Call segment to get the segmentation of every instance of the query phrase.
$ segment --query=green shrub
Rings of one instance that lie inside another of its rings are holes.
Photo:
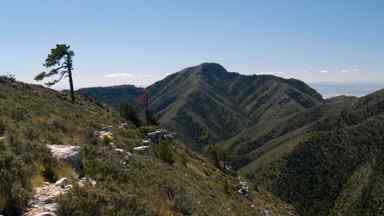
[[[9,151],[2,149],[0,152],[0,171],[1,175],[0,182],[0,193],[3,200],[2,213],[6,215],[18,215],[21,213],[22,209],[26,207],[30,198],[32,194],[31,184],[30,186],[31,167],[20,158],[20,157]]]
[[[0,152],[0,195],[3,201],[2,211],[0,210],[3,214],[8,215],[18,215],[21,213],[22,209],[26,207],[29,200],[31,196],[32,192],[30,181],[31,172],[32,168],[22,157],[16,154],[4,145],[1,145]]]
[[[84,215],[91,215],[95,216],[102,215],[101,207],[106,201],[105,197],[92,188],[82,188],[76,187],[67,195],[63,196],[59,198],[59,207],[56,213],[60,216],[69,216],[76,215],[80,216]]]
[[[148,110],[146,110],[145,115],[146,119],[146,123],[149,125],[156,125],[157,127],[158,123],[158,122],[154,115],[152,111]]]
[[[155,144],[153,147],[155,156],[159,159],[167,163],[172,164],[175,162],[174,155],[174,150],[172,141],[164,140],[159,143],[160,144]]]
[[[46,180],[57,180],[53,172],[55,164],[48,150],[42,145],[36,142],[26,139],[26,135],[22,133],[23,129],[15,130],[11,129],[5,133],[6,139],[0,146],[0,213],[7,215],[20,215],[22,211],[27,205],[32,195],[32,177],[39,174],[45,177]],[[37,164],[45,164],[42,166],[37,166]]]
[[[6,127],[6,125],[5,120],[1,119],[0,120],[0,136],[4,135]]]
[[[188,158],[186,154],[187,153],[182,153],[181,155],[180,153],[180,158],[181,162],[185,168],[186,166],[187,168],[188,162]]]
[[[59,207],[57,211],[57,216],[94,216],[117,215],[154,215],[150,210],[144,208],[143,205],[138,203],[135,198],[126,195],[118,192],[112,192],[112,190],[107,190],[85,186],[87,187],[77,187],[73,188],[70,192],[65,195],[61,196],[58,201],[59,203]],[[114,186],[112,182],[110,186]]]
[[[135,127],[140,127],[142,123],[138,116],[136,111],[133,107],[128,104],[123,104],[119,109],[120,115],[126,120],[131,122],[137,126]]]
[[[213,162],[216,167],[223,170],[224,168],[222,164],[223,162],[227,161],[229,157],[228,152],[223,149],[223,147],[217,144],[213,144],[208,146],[207,151],[208,158],[210,158]]]

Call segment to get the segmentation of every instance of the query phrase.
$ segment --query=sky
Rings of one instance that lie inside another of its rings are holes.
[[[64,1],[48,0],[3,1],[0,10],[0,74],[9,73],[15,74],[17,79],[28,82],[33,82],[33,77],[45,69],[42,65],[49,51],[58,43],[68,43],[75,53],[74,62],[75,88],[123,84],[133,84],[141,86],[147,86],[171,73],[204,62],[218,62],[230,71],[246,74],[272,74],[288,78],[296,78],[312,84],[327,84],[359,87],[360,83],[364,83],[361,88],[373,86],[384,86],[384,0],[324,0],[320,1],[306,0],[196,0],[192,1],[170,0],[111,0],[107,1],[89,0],[68,0]],[[66,88],[68,84],[62,81],[56,88]]]

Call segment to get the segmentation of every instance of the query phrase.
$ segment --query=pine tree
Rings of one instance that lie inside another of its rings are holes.
[[[73,66],[73,61],[74,51],[70,50],[70,46],[65,44],[57,44],[55,48],[51,49],[51,53],[47,57],[43,66],[47,68],[53,68],[48,72],[43,72],[37,75],[35,78],[36,81],[40,81],[46,78],[57,75],[56,79],[44,83],[48,86],[52,86],[58,83],[64,78],[68,77],[69,80],[71,97],[72,102],[75,102],[73,82],[72,74]]]

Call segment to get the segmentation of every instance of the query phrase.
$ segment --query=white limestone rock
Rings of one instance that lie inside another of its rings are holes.
[[[145,151],[149,149],[151,147],[149,146],[137,146],[139,147],[134,147],[133,150],[136,151]]]
[[[58,160],[59,161],[67,163],[71,165],[75,170],[81,174],[83,171],[83,165],[80,156],[80,146],[64,145],[47,145],[48,148],[51,152],[54,158]]]
[[[93,187],[95,187],[97,183],[96,181],[90,178],[84,177],[80,179],[78,183],[79,188],[80,187],[83,187],[87,185],[89,185]]]

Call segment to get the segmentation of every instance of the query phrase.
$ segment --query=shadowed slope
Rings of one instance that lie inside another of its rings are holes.
[[[384,191],[382,187],[383,178],[383,165],[384,121],[384,91],[379,91],[359,99],[353,98],[343,98],[331,99],[332,103],[341,103],[339,111],[333,109],[328,111],[309,128],[301,132],[297,139],[293,134],[282,140],[273,150],[263,154],[247,166],[242,168],[242,172],[247,174],[253,178],[256,184],[262,185],[272,191],[286,201],[294,204],[302,215],[382,215]]]

